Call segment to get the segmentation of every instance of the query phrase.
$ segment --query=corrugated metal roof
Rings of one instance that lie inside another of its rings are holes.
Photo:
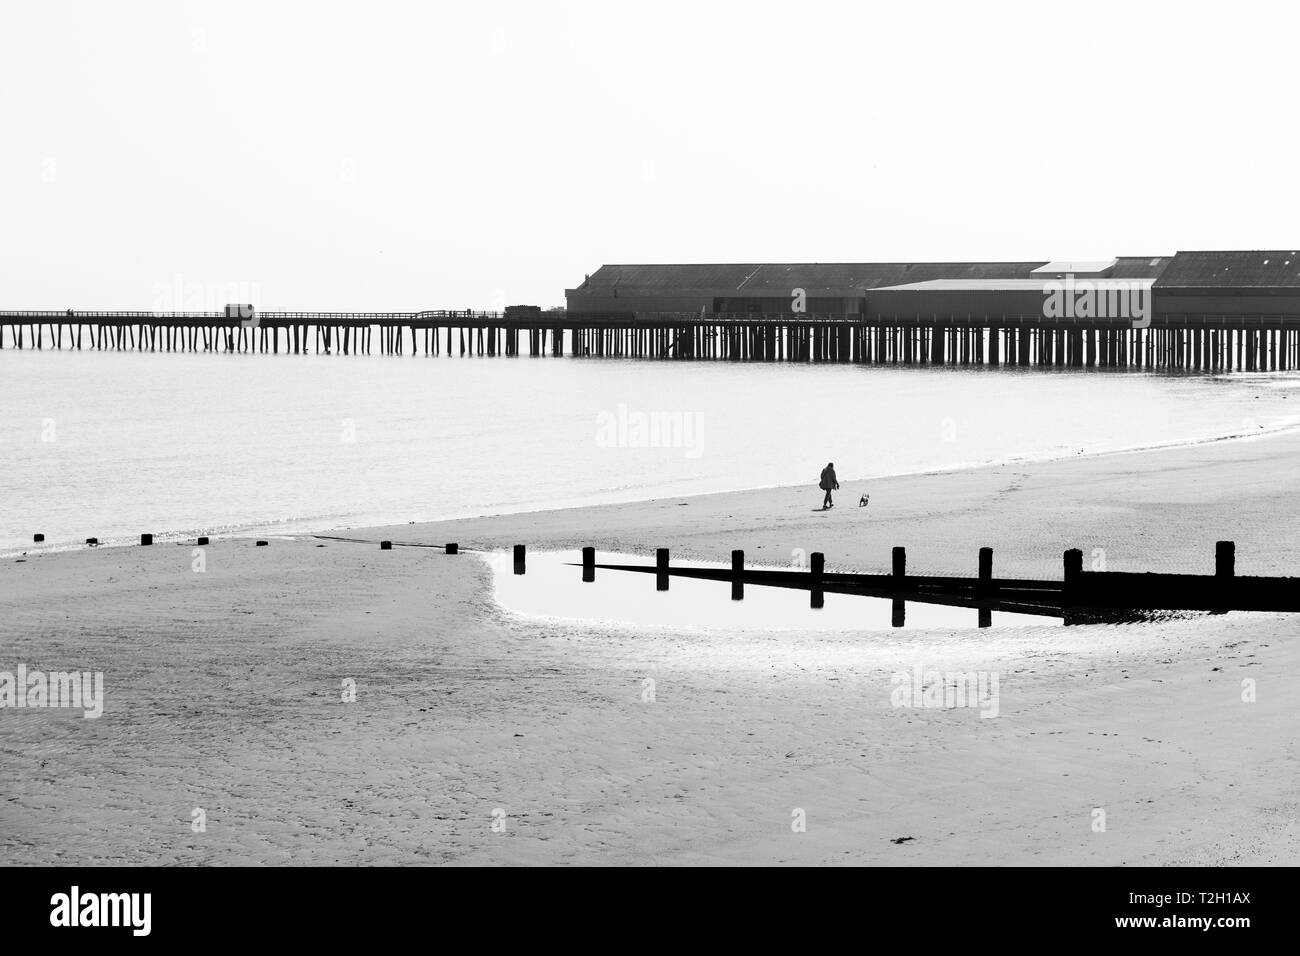
[[[868,289],[894,287],[936,280],[970,281],[1042,278],[1048,267],[1062,263],[1025,262],[834,263],[738,264],[617,264],[601,266],[574,294],[610,297],[616,291],[625,296],[669,294],[764,298],[789,296],[792,289],[801,288],[814,297],[856,297]],[[1141,279],[1158,277],[1174,259],[1170,257],[1118,257],[1104,273],[1108,279]],[[1235,254],[1195,254],[1200,255],[1239,255]]]
[[[1045,291],[1048,283],[1060,284],[1061,280],[1049,277],[1031,279],[941,279],[876,288],[871,292],[918,291],[957,291],[978,292],[1001,291]],[[1108,283],[1123,281],[1128,287],[1149,288],[1154,280],[1148,277],[1117,280],[1112,278],[1084,275],[1075,277],[1076,288],[1087,282],[1097,288],[1106,288]]]
[[[1119,279],[1158,278],[1173,258],[1169,256],[1145,257],[1118,257],[1115,265],[1108,274],[1109,278]]]
[[[857,296],[867,289],[938,279],[994,279],[1029,278],[1044,261],[1001,263],[820,263],[786,264],[624,264],[603,266],[574,292],[578,295],[610,295],[616,288],[621,295],[681,293],[753,297],[788,297],[794,288],[803,288],[809,296]]]
[[[1279,251],[1242,251],[1220,252],[1206,251],[1178,252],[1161,274],[1156,288],[1300,288],[1300,249]]]
[[[643,290],[648,293],[661,292],[694,292],[720,289],[733,290],[758,268],[758,264],[687,264],[683,265],[603,265],[575,291],[586,294],[607,295],[616,288],[628,292]]]
[[[1048,262],[1034,271],[1038,273],[1047,272],[1053,273],[1086,274],[1100,275],[1106,272],[1117,264],[1117,259],[1113,258],[1106,260],[1057,260]]]

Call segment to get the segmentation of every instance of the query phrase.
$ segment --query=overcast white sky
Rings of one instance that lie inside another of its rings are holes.
[[[4,0],[0,7],[0,308],[153,308],[161,287],[245,285],[262,309],[393,310],[563,304],[563,291],[604,262],[830,261],[1103,258],[1209,248],[1294,248],[1300,234],[1300,196],[1292,183],[1297,152],[1296,15],[1289,4],[989,3],[535,3],[82,2]]]

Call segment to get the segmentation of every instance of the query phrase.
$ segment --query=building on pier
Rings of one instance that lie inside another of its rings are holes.
[[[853,317],[869,322],[924,318],[983,322],[1014,317],[1050,319],[1043,306],[1055,284],[1070,281],[1134,288],[1150,298],[1155,315],[1221,322],[1262,318],[1300,317],[1300,255],[1293,251],[1243,251],[1235,252],[1180,252],[1172,256],[1131,256],[1096,262],[1048,261],[1025,262],[658,265],[605,265],[566,295],[569,315],[627,317],[648,313],[777,316],[801,314]]]
[[[1102,294],[1088,299],[1088,317],[1098,319],[1135,319],[1135,310],[1150,315],[1154,284],[1170,260],[1166,257],[1125,257],[1102,262],[1052,261],[1033,268],[1028,277],[1000,278],[939,278],[868,289],[865,294],[869,319],[886,322],[924,320],[983,325],[1011,319],[1025,320],[1075,317],[1075,293],[1092,289],[1102,290]]]
[[[568,312],[582,314],[622,314],[642,312],[665,312],[717,314],[774,314],[803,312],[817,314],[864,315],[868,308],[866,293],[870,289],[938,279],[998,279],[1031,278],[1034,270],[1045,262],[1018,263],[844,263],[680,265],[604,265],[575,289],[566,289]]]
[[[1269,319],[1300,316],[1300,250],[1294,251],[1211,252],[1179,252],[1160,276],[1155,288],[1157,313],[1168,317],[1184,316],[1193,321],[1199,319],[1209,322],[1251,316]]]

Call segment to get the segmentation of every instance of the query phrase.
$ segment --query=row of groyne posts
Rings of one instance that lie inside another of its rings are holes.
[[[1066,624],[1107,623],[1141,620],[1161,611],[1202,611],[1224,613],[1230,610],[1300,612],[1300,579],[1283,577],[1248,577],[1235,574],[1235,542],[1219,540],[1215,547],[1215,573],[1211,575],[1085,571],[1081,549],[1064,551],[1062,580],[993,577],[993,548],[980,548],[976,578],[908,575],[905,547],[892,548],[890,575],[826,572],[824,552],[812,552],[807,571],[745,568],[744,550],[732,550],[730,568],[671,566],[669,548],[656,548],[655,565],[597,564],[595,547],[582,548],[582,582],[595,582],[597,569],[655,575],[657,591],[668,591],[671,576],[730,583],[732,600],[744,600],[746,585],[808,590],[812,610],[823,608],[827,592],[889,599],[892,603],[892,626],[905,626],[907,601],[975,609],[979,627],[991,626],[993,611],[1062,618]],[[526,546],[513,546],[514,574],[526,574]]]
[[[1300,579],[1289,577],[1240,576],[1235,573],[1236,549],[1233,541],[1218,541],[1215,546],[1214,575],[1085,571],[1081,549],[1064,551],[1062,580],[993,577],[993,548],[980,548],[976,578],[908,574],[905,547],[892,548],[890,574],[826,572],[824,552],[811,552],[808,570],[746,568],[744,550],[732,550],[730,568],[671,566],[669,548],[657,548],[654,565],[597,564],[595,546],[581,548],[581,581],[595,583],[597,569],[655,575],[657,591],[668,591],[671,576],[730,583],[732,600],[744,600],[746,585],[808,590],[812,609],[821,609],[827,592],[892,600],[892,626],[903,627],[907,601],[967,608],[977,611],[979,627],[990,627],[992,611],[1063,618],[1066,624],[1119,622],[1144,619],[1157,611],[1233,611],[1300,612]],[[512,550],[514,574],[526,574],[527,546],[517,543]],[[449,556],[460,553],[458,542],[441,546]],[[140,534],[140,546],[154,545],[154,534]],[[382,540],[380,550],[392,550],[394,541]],[[204,535],[194,542],[201,547],[210,543]],[[94,548],[100,541],[92,536],[84,542]],[[42,544],[46,536],[37,532],[32,541]],[[261,548],[270,542],[260,539],[254,543]]]
[[[532,356],[559,355],[638,358],[871,363],[878,364],[1168,368],[1207,371],[1295,369],[1300,366],[1300,316],[1156,315],[1145,329],[1114,319],[1045,319],[1041,316],[961,317],[896,316],[868,321],[858,314],[802,316],[791,315],[638,313],[612,318],[552,312],[521,319],[507,313],[443,311],[408,313],[339,313],[297,312],[255,313],[245,318],[217,313],[89,312],[0,312],[0,348],[73,349],[242,353]]]

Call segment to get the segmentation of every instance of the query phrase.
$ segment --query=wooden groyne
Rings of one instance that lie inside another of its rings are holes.
[[[813,609],[823,607],[825,592],[890,599],[893,603],[893,625],[904,626],[906,602],[969,608],[978,612],[979,627],[991,625],[991,611],[1062,618],[1066,624],[1113,623],[1145,619],[1160,611],[1247,611],[1300,612],[1300,579],[1283,577],[1252,577],[1235,575],[1235,545],[1225,540],[1215,544],[1215,575],[1083,571],[1081,550],[1073,549],[1064,552],[1062,580],[992,577],[993,549],[980,549],[977,577],[910,575],[906,573],[906,551],[900,546],[892,550],[890,575],[825,572],[823,552],[812,553],[808,570],[746,569],[743,550],[733,550],[730,568],[673,567],[666,548],[657,549],[655,565],[597,564],[594,547],[582,549],[582,581],[594,582],[597,570],[655,574],[657,590],[668,590],[671,576],[731,583],[733,600],[743,600],[746,585],[806,590]]]
[[[1167,369],[1210,372],[1288,370],[1300,367],[1300,318],[1285,316],[1156,315],[1145,329],[1124,321],[1099,319],[1046,319],[1040,315],[929,319],[922,316],[868,319],[860,314],[833,315],[628,313],[599,315],[558,311],[524,313],[430,311],[407,313],[267,312],[246,320],[215,313],[89,312],[36,312],[0,311],[0,348],[360,355],[553,356],[914,365],[957,365]]]

